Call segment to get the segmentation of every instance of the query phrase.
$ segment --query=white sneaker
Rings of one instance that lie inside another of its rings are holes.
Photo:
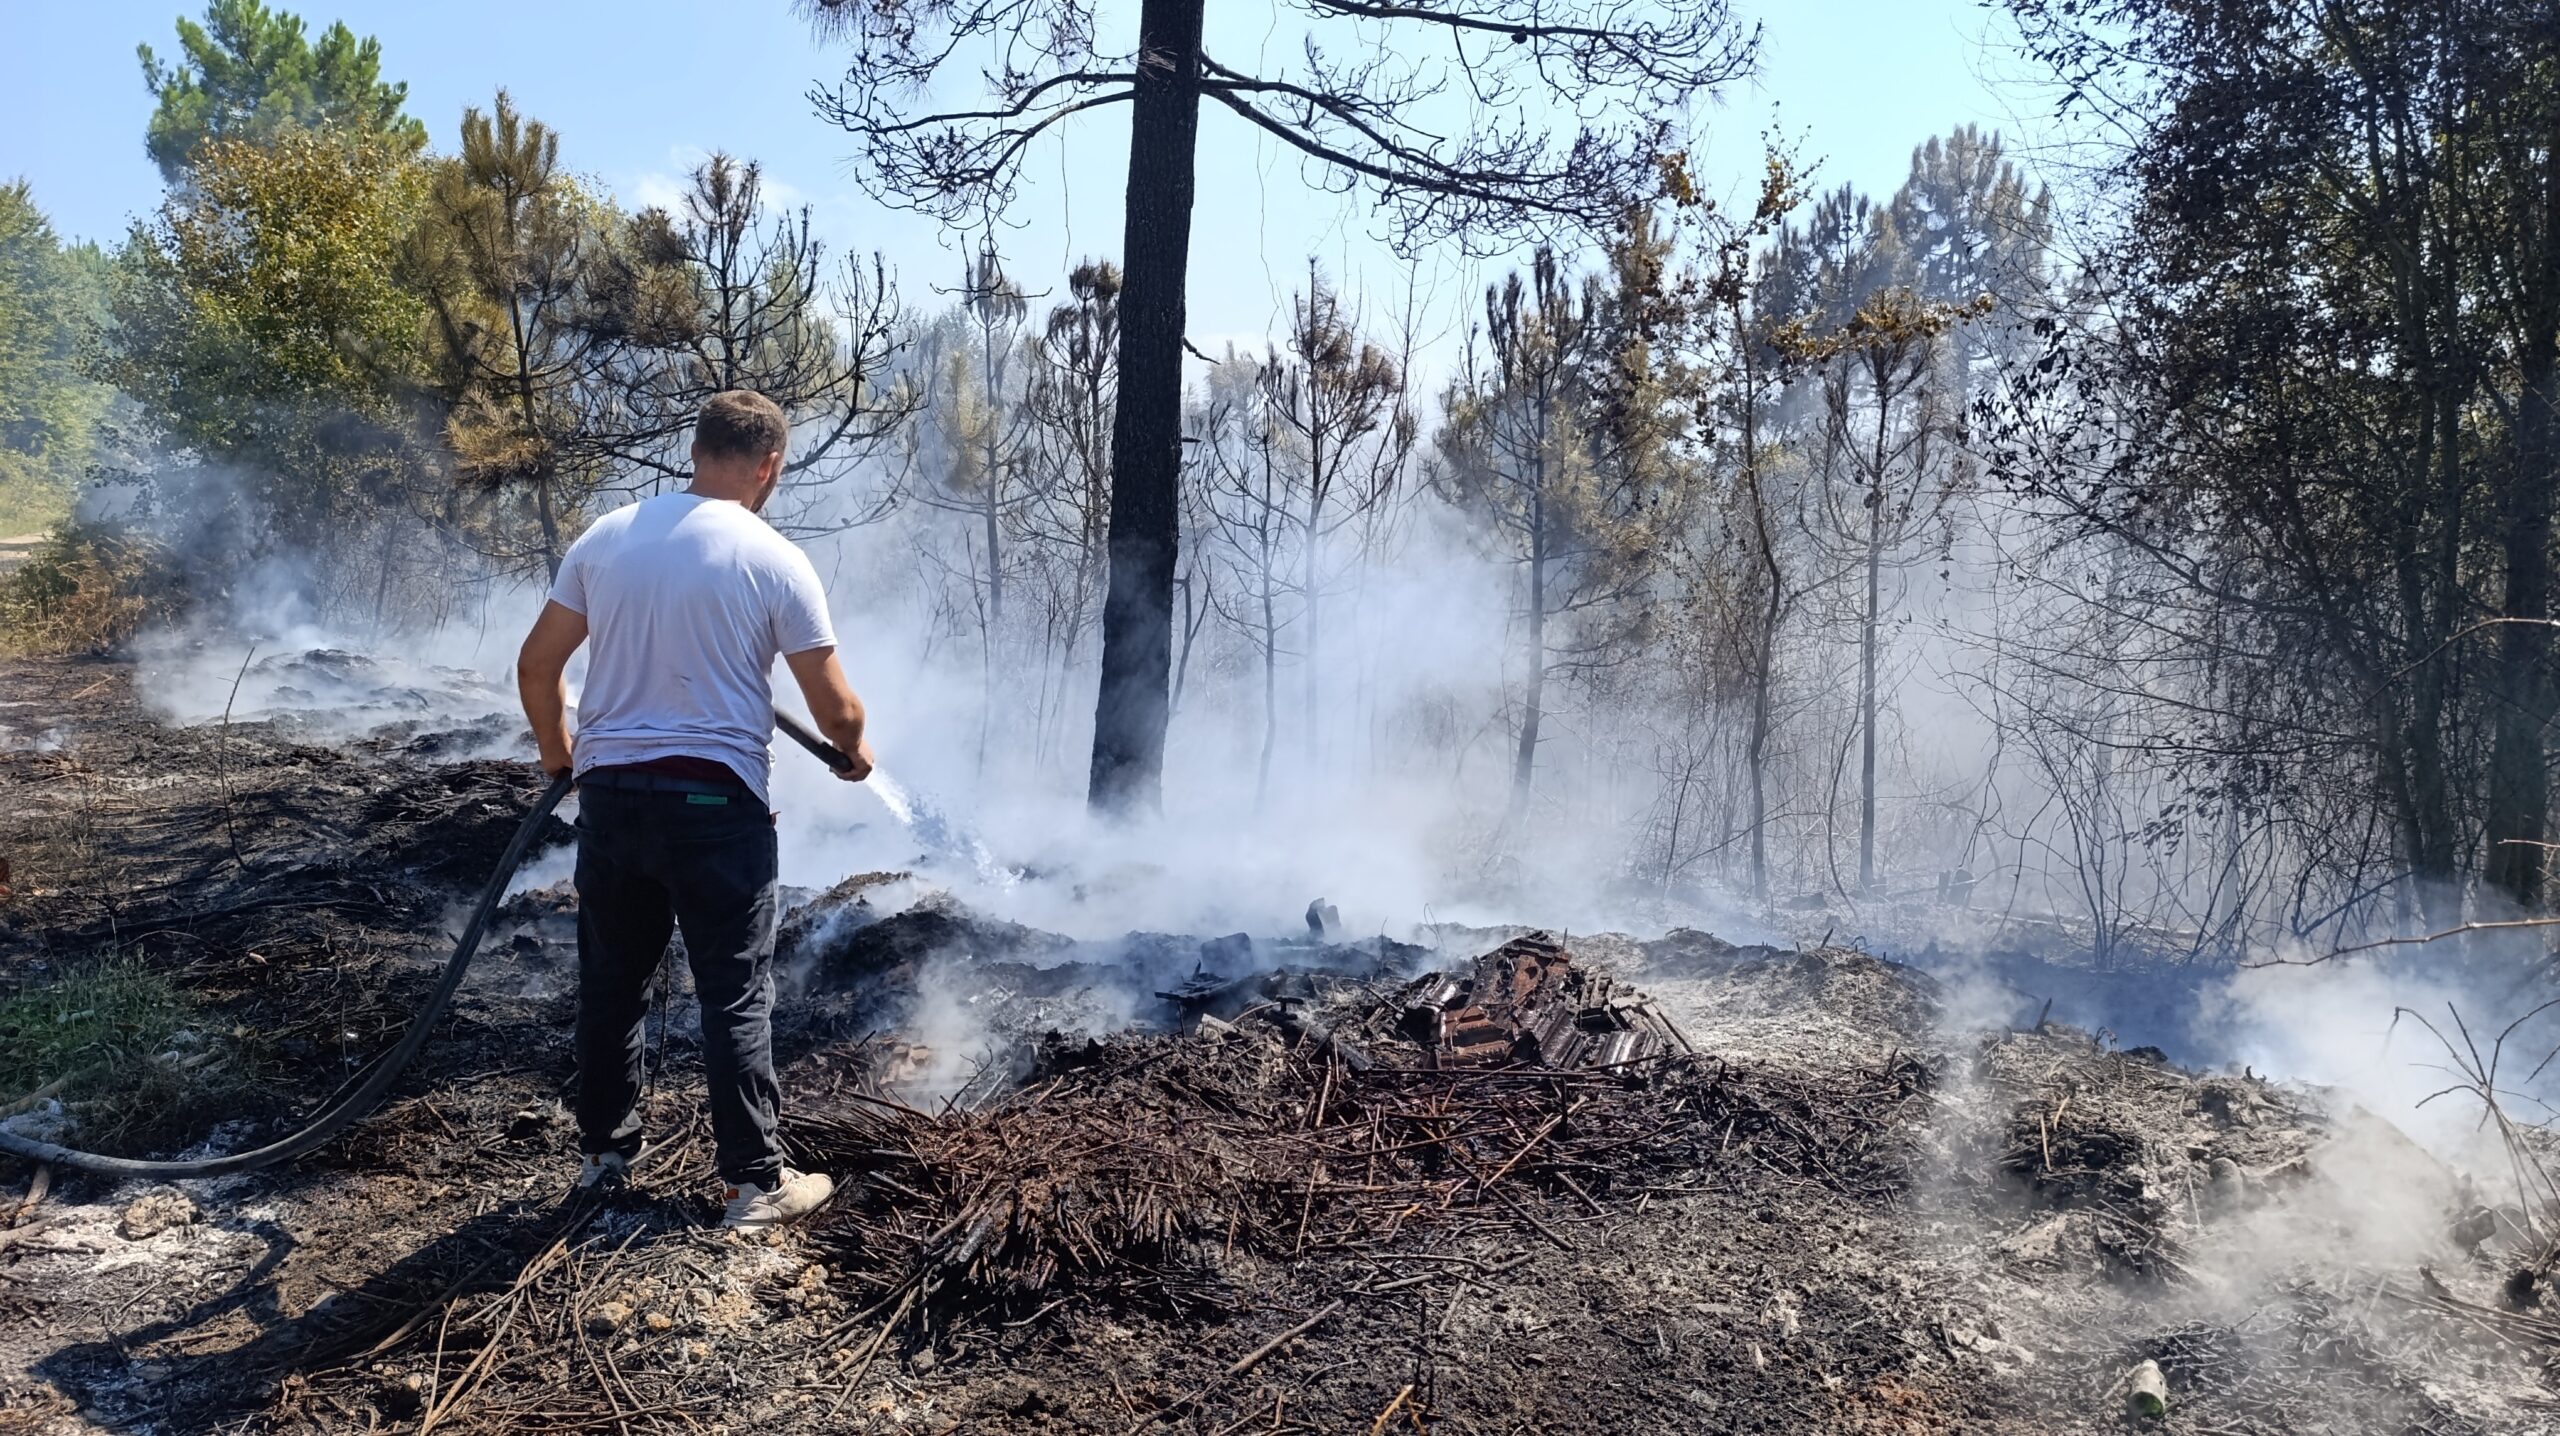
[[[835,1188],[831,1178],[822,1173],[802,1173],[785,1167],[776,1186],[770,1189],[751,1183],[725,1187],[726,1206],[723,1224],[726,1228],[757,1229],[804,1218],[828,1201]]]
[[[606,1186],[622,1187],[627,1181],[630,1159],[617,1152],[585,1154],[575,1185],[580,1190],[590,1190]]]

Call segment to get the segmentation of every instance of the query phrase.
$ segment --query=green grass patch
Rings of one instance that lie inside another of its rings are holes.
[[[105,956],[63,964],[55,973],[0,996],[0,1104],[12,1103],[60,1078],[64,1085],[57,1095],[79,1120],[79,1141],[96,1145],[143,1138],[192,1118],[205,1104],[236,1092],[244,1084],[236,1042],[210,1025],[210,1017],[165,977],[132,958]]]

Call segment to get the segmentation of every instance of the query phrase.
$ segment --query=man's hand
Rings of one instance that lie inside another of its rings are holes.
[[[851,761],[846,767],[832,770],[839,779],[854,782],[865,781],[875,769],[876,759],[870,744],[865,738],[847,752]]]
[[[862,704],[846,679],[832,646],[786,655],[786,662],[798,684],[818,732],[852,760],[847,767],[834,770],[839,779],[858,782],[867,778],[874,769],[874,756],[865,736],[866,717]]]
[[[566,722],[565,670],[572,655],[589,635],[585,616],[555,601],[546,604],[520,649],[517,670],[520,698],[535,739],[544,774],[555,777],[570,770],[572,763],[572,741]]]

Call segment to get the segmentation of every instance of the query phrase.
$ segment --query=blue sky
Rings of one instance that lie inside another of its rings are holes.
[[[759,159],[780,196],[806,205],[833,248],[885,251],[912,306],[930,309],[959,277],[962,242],[921,217],[881,209],[861,193],[845,163],[850,141],[814,117],[805,92],[841,69],[784,0],[626,0],[610,5],[487,0],[288,2],[316,31],[334,18],[383,41],[386,74],[410,84],[409,111],[427,123],[435,147],[451,148],[463,108],[508,87],[523,109],[561,131],[563,161],[635,204],[660,199],[712,148]],[[1990,80],[2017,67],[1999,47],[1995,15],[1969,0],[1735,0],[1765,30],[1761,73],[1703,114],[1710,135],[1696,171],[1714,193],[1744,195],[1755,178],[1760,133],[1774,126],[1797,140],[1825,186],[1845,181],[1883,192],[1900,182],[1915,144],[1964,122],[1989,126],[2025,142],[2037,127],[2038,97]],[[64,234],[111,241],[158,202],[159,181],[141,146],[150,103],[134,51],[140,41],[172,55],[176,0],[62,5],[0,0],[0,179],[24,177]],[[1205,349],[1270,333],[1314,256],[1379,313],[1392,308],[1407,274],[1374,239],[1362,201],[1311,192],[1292,157],[1233,117],[1204,110],[1190,301],[1192,337]],[[1126,129],[1117,107],[1080,118],[1060,142],[1034,151],[1031,180],[1001,242],[1026,289],[1050,289],[1080,256],[1116,252]],[[1484,276],[1477,267],[1428,255],[1414,272],[1440,332],[1461,321]],[[1218,0],[1216,48],[1229,53],[1293,43],[1271,10]]]

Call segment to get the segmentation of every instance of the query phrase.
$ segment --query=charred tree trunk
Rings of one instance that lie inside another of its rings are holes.
[[[1766,749],[1772,726],[1772,691],[1774,684],[1774,648],[1783,603],[1772,574],[1773,587],[1762,612],[1758,648],[1754,655],[1751,720],[1747,744],[1750,843],[1749,854],[1752,893],[1755,898],[1767,897],[1766,830]]]
[[[1264,808],[1277,738],[1277,623],[1273,568],[1274,558],[1266,544],[1262,555],[1260,605],[1262,625],[1263,691],[1264,732],[1258,765],[1255,807],[1257,814]]]
[[[2466,232],[2441,220],[2442,197],[2417,178],[2407,151],[2395,150],[2390,160],[2373,163],[2382,204],[2403,236],[2382,248],[2391,258],[2391,290],[2401,364],[2424,396],[2400,494],[2393,548],[2406,646],[2422,655],[2410,672],[2404,703],[2399,684],[2378,684],[2374,720],[2380,744],[2379,769],[2410,880],[2401,904],[2435,928],[2459,921],[2461,846],[2454,817],[2453,781],[2446,757],[2446,727],[2460,654],[2456,635],[2464,603],[2461,570],[2468,478],[2463,427],[2473,383],[2454,362],[2463,324],[2460,277]],[[2449,128],[2458,121],[2445,114],[2437,120]]]
[[[1302,529],[1301,582],[1304,595],[1305,629],[1303,666],[1305,675],[1303,739],[1306,757],[1311,767],[1319,760],[1318,736],[1320,703],[1319,612],[1317,545],[1319,541],[1322,496],[1324,492],[1323,452],[1320,439],[1311,440],[1310,495]]]
[[[547,579],[557,582],[564,547],[560,540],[560,530],[552,498],[550,481],[545,478],[536,481],[535,490],[538,521],[543,543],[543,552]]]
[[[1179,497],[1182,358],[1188,249],[1192,216],[1204,0],[1143,0],[1132,116],[1120,307],[1119,392],[1113,428],[1108,583],[1102,622],[1101,667],[1088,800],[1096,812],[1126,817],[1161,809],[1165,733],[1169,717],[1173,585],[1180,540]]]
[[[511,297],[508,306],[509,323],[514,340],[514,386],[518,409],[528,439],[540,435],[532,367],[528,361],[529,322],[520,302]],[[537,517],[542,540],[547,579],[556,583],[565,547],[561,542],[558,519],[552,499],[552,459],[547,456],[543,470],[534,479]],[[506,209],[510,245],[515,243],[513,206]]]
[[[2551,711],[2549,672],[2554,483],[2560,483],[2560,371],[2547,335],[2528,357],[2522,381],[2516,457],[2501,512],[2505,591],[2496,683],[2497,701],[2485,828],[2488,845],[2484,881],[2520,906],[2530,908],[2540,901],[2546,861],[2548,794],[2544,733]]]
[[[2549,108],[2547,82],[2526,82],[2512,124],[2517,203],[2509,219],[2518,241],[2513,270],[2518,309],[2518,396],[2513,453],[2499,492],[2500,542],[2505,588],[2495,681],[2496,709],[2485,818],[2485,882],[2523,908],[2539,905],[2548,861],[2548,777],[2544,737],[2554,709],[2550,663],[2555,483],[2560,483],[2560,113]]]
[[[1874,849],[1877,813],[1877,777],[1878,653],[1881,591],[1880,586],[1886,495],[1883,486],[1883,467],[1886,461],[1885,428],[1890,406],[1879,383],[1878,432],[1874,456],[1874,485],[1865,496],[1870,519],[1865,559],[1865,603],[1860,646],[1860,721],[1862,732],[1859,865],[1858,891],[1865,895],[1874,887]]]
[[[1757,462],[1757,386],[1752,338],[1743,321],[1738,299],[1733,312],[1734,339],[1742,361],[1743,384],[1741,418],[1742,464],[1759,564],[1768,587],[1761,613],[1752,670],[1752,711],[1746,750],[1750,816],[1749,858],[1752,895],[1759,900],[1767,897],[1766,848],[1766,749],[1771,730],[1776,640],[1785,602],[1784,581],[1775,550],[1765,495]]]
[[[1178,583],[1182,598],[1182,640],[1171,693],[1170,708],[1177,710],[1185,689],[1189,661],[1198,630],[1204,624],[1209,611],[1207,602],[1194,593],[1192,574],[1185,574]]]
[[[2448,386],[2421,423],[2417,464],[2437,477],[2432,492],[2412,486],[2424,507],[2406,522],[2408,558],[2403,564],[2403,619],[2413,647],[2426,646],[2426,654],[2411,674],[2405,718],[2397,708],[2397,695],[2386,693],[2376,724],[2384,736],[2381,766],[2385,788],[2398,822],[2413,889],[2409,898],[2431,927],[2459,920],[2459,852],[2444,739],[2456,654],[2452,630],[2460,615],[2459,555],[2462,542],[2464,477],[2458,405]]]
[[[1004,590],[1002,570],[1002,548],[1001,517],[998,505],[999,495],[991,481],[981,514],[982,535],[988,558],[988,616],[986,628],[986,643],[991,653],[993,640],[1003,621]]]
[[[1005,483],[1001,445],[1004,424],[1000,374],[994,359],[995,333],[987,331],[982,356],[984,393],[989,413],[984,442],[981,506],[982,531],[988,558],[988,620],[984,638],[992,668],[992,643],[1003,622],[1004,597],[1001,522]]]
[[[388,599],[398,551],[399,528],[395,523],[385,522],[383,543],[373,607],[373,629],[377,639],[389,632]]]
[[[1546,675],[1547,561],[1544,473],[1546,461],[1543,445],[1534,462],[1537,476],[1528,511],[1530,525],[1528,570],[1527,635],[1528,666],[1524,695],[1524,709],[1517,750],[1507,825],[1515,825],[1524,816],[1531,795],[1535,762],[1543,713],[1543,694]]]

